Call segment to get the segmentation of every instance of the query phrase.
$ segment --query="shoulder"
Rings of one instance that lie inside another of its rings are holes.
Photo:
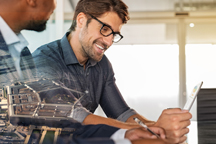
[[[50,43],[43,45],[35,50],[32,54],[34,61],[37,66],[44,65],[51,67],[55,67],[60,66],[60,61],[61,63],[63,55],[62,52],[62,47],[60,45],[60,40],[55,40],[57,41],[54,41]],[[54,64],[55,62],[55,66]]]
[[[112,65],[110,61],[109,60],[105,54],[99,63],[98,61],[99,68],[100,66],[103,70],[107,71],[111,71],[109,70],[113,71]]]
[[[109,67],[111,66],[111,63],[105,54],[99,63],[98,61],[98,63],[99,65]]]
[[[61,53],[62,46],[61,48],[60,44],[60,40],[56,40],[56,41],[51,42],[47,44],[43,45],[38,48],[32,53],[33,57],[37,56],[41,55],[40,56],[44,55],[48,55]]]

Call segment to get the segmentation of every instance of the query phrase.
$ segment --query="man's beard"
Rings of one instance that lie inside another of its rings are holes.
[[[93,60],[98,62],[102,60],[100,59],[102,59],[104,54],[98,55],[98,53],[94,51],[94,49],[93,45],[97,42],[99,45],[99,43],[105,47],[107,49],[108,46],[107,46],[104,44],[100,42],[98,41],[100,40],[95,39],[97,40],[94,40],[92,45],[88,44],[85,42],[81,42],[81,46],[85,56],[89,58],[93,59]]]
[[[85,57],[87,57],[93,59],[93,60],[98,62],[101,61],[102,57],[103,59],[103,53],[102,55],[98,55],[96,51],[94,51],[94,49],[93,45],[96,43],[97,43],[104,47],[106,51],[107,48],[108,50],[108,46],[104,43],[102,41],[101,43],[99,39],[94,40],[93,43],[90,43],[86,38],[86,37],[88,34],[88,28],[86,25],[85,29],[82,30],[79,36],[79,40],[81,44],[82,50],[83,53],[81,54]]]
[[[30,21],[27,25],[25,29],[27,30],[31,30],[39,32],[43,31],[47,28],[46,27],[47,20],[39,20],[41,21],[37,20],[39,21],[31,20],[33,21]]]

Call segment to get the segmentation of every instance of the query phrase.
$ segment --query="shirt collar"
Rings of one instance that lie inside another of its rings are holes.
[[[15,47],[18,52],[21,52],[23,48],[28,46],[28,42],[27,41],[21,33],[20,32],[17,36],[19,39],[19,43],[14,44],[17,45]]]
[[[75,55],[73,50],[67,38],[67,37],[70,33],[71,32],[67,32],[63,37],[61,40],[61,44],[63,52],[64,60],[66,64],[66,65],[75,64],[79,64],[78,59],[77,61],[76,55]],[[92,59],[90,59],[89,62],[89,64],[93,66],[96,65],[97,62]]]
[[[75,64],[79,63],[73,51],[67,38],[67,36],[71,33],[67,32],[63,37],[61,40],[61,44],[64,58],[64,60],[66,64],[66,65]]]
[[[7,45],[8,45],[19,42],[20,41],[18,37],[11,29],[3,19],[0,15],[0,30],[5,41]]]

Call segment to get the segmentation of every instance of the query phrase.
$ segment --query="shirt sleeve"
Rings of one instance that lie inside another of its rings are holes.
[[[102,95],[100,100],[100,104],[103,110],[107,116],[108,117],[120,120],[121,121],[125,121],[131,116],[137,113],[129,107],[124,100],[115,82],[115,79],[113,70],[111,64],[107,58],[106,80]]]
[[[127,139],[122,139],[120,140],[113,140],[115,144],[133,144]]]
[[[128,109],[128,110],[121,114],[117,119],[117,120],[121,121],[126,122],[129,117],[138,113],[136,111],[132,109]]]
[[[125,134],[127,130],[125,129],[120,129],[114,133],[110,138],[116,143],[114,144],[131,144],[130,140],[126,139],[125,138]]]
[[[74,109],[72,118],[77,121],[81,123],[83,122],[86,117],[90,114],[92,113],[90,112],[85,108],[83,107],[78,107]]]
[[[71,113],[69,117],[70,117],[79,122],[82,123],[86,117],[90,114],[92,114],[86,108],[82,106],[80,102],[75,104],[74,101],[76,101],[78,98],[73,94],[76,94],[67,87],[64,82],[64,74],[63,76],[64,71],[64,67],[60,65],[62,64],[61,63],[56,61],[56,59],[61,58],[57,57],[60,55],[54,55],[54,53],[52,50],[48,51],[48,46],[44,45],[46,46],[42,46],[42,50],[39,49],[37,50],[33,53],[34,61],[35,64],[37,69],[37,77],[41,79],[51,80],[50,81],[50,83],[47,83],[49,87],[47,88],[46,92],[43,97],[48,97],[48,95],[51,100],[52,98],[52,96],[59,94],[70,96],[70,104],[74,106]],[[54,83],[59,84],[58,89],[52,90],[52,85],[53,87]],[[61,97],[61,101],[67,101],[64,103],[68,102],[68,99],[62,99]]]

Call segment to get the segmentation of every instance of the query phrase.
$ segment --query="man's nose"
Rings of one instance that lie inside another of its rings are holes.
[[[108,47],[110,47],[113,43],[113,34],[110,35],[106,37],[103,37],[103,41],[105,42]]]

